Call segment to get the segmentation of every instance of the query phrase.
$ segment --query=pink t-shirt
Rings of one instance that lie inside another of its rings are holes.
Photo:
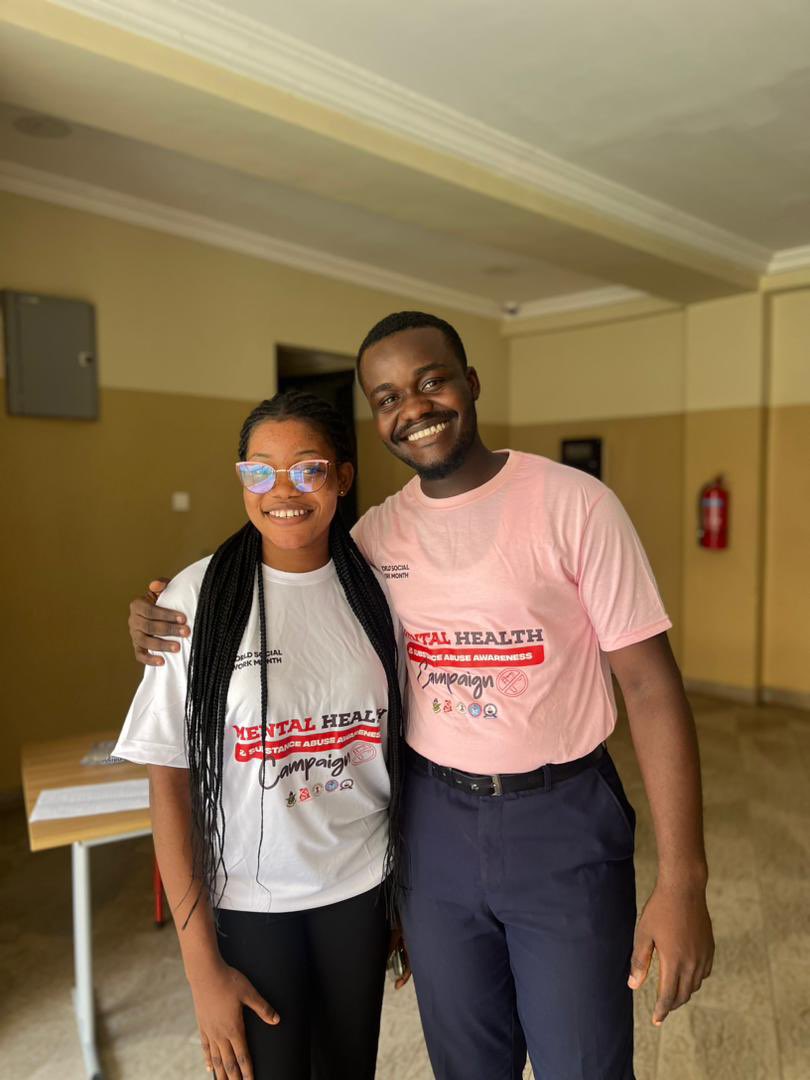
[[[508,461],[491,481],[462,495],[444,499],[426,498],[416,477],[380,506],[369,510],[355,527],[354,538],[368,559],[385,574],[395,609],[405,630],[409,677],[407,742],[434,762],[477,773],[525,772],[549,762],[565,762],[587,754],[609,735],[615,725],[616,709],[606,653],[641,641],[670,628],[649,563],[631,522],[616,496],[595,478],[542,457],[509,450]]]

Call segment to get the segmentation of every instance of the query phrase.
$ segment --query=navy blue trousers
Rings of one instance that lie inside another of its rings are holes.
[[[594,767],[543,790],[500,796],[470,796],[410,767],[406,777],[404,815],[406,889],[402,917],[430,1059],[437,1080],[520,1080],[528,1051],[537,1080],[633,1080],[633,1005],[627,982],[635,922],[634,836],[635,816],[607,752]]]

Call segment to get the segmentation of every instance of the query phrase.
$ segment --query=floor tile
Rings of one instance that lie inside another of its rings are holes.
[[[660,1030],[649,1021],[655,998],[655,975],[635,996],[637,1080],[810,1080],[810,717],[794,709],[756,709],[695,697],[694,702],[702,750],[710,876],[709,899],[718,947],[714,974],[689,1005],[671,1015]],[[181,1080],[202,1075],[193,1010],[172,926],[156,932],[151,923],[151,844],[148,839],[95,850],[92,856],[95,946],[101,1052],[108,1080]],[[0,1021],[3,1074],[34,1080],[69,1080],[83,1075],[70,997],[72,958],[69,859],[66,850],[30,855],[21,813],[0,814],[0,979],[12,1008]],[[412,986],[395,995],[389,985],[385,998],[377,1080],[430,1080],[431,1075]],[[645,795],[626,723],[621,721],[610,746],[627,791],[637,810],[637,886],[640,905],[656,883],[655,841]]]
[[[782,1059],[782,1080],[807,1080],[810,1075],[810,961],[805,953],[804,961],[800,959],[774,967],[773,980],[778,1032]]]
[[[694,1002],[672,1015],[664,1025],[656,1080],[780,1080],[779,1055],[775,1021],[771,1018],[736,1012],[704,1008]]]

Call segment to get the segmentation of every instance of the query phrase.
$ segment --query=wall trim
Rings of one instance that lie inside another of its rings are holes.
[[[312,248],[251,231],[216,220],[72,179],[0,160],[0,190],[91,213],[166,233],[275,263],[383,292],[401,295],[439,306],[452,308],[495,320],[502,317],[501,305],[496,301],[452,289]]]
[[[810,244],[774,252],[771,258],[766,271],[767,275],[786,273],[810,268]]]
[[[773,687],[763,687],[761,693],[762,703],[785,706],[810,711],[810,692],[805,692]]]
[[[684,678],[684,685],[687,693],[695,693],[743,704],[754,705],[758,703],[759,694],[756,688],[750,687],[744,687],[727,684]]]
[[[520,182],[544,194],[584,207],[602,216],[757,273],[764,273],[772,253],[766,247],[579,167],[445,105],[210,0],[54,0],[59,6],[159,43],[248,78],[369,123],[387,131],[484,168],[497,175]]]

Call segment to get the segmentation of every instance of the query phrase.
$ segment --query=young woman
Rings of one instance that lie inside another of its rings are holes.
[[[354,477],[352,441],[335,409],[309,394],[288,393],[260,403],[242,425],[237,468],[249,521],[214,553],[177,574],[159,601],[185,614],[194,631],[162,668],[147,668],[124,725],[115,754],[149,766],[152,820],[158,862],[174,917],[209,1072],[242,1080],[361,1080],[374,1076],[389,929],[380,883],[398,878],[396,828],[389,844],[389,808],[395,819],[399,796],[402,713],[396,629],[380,580],[355,547],[336,509]]]

